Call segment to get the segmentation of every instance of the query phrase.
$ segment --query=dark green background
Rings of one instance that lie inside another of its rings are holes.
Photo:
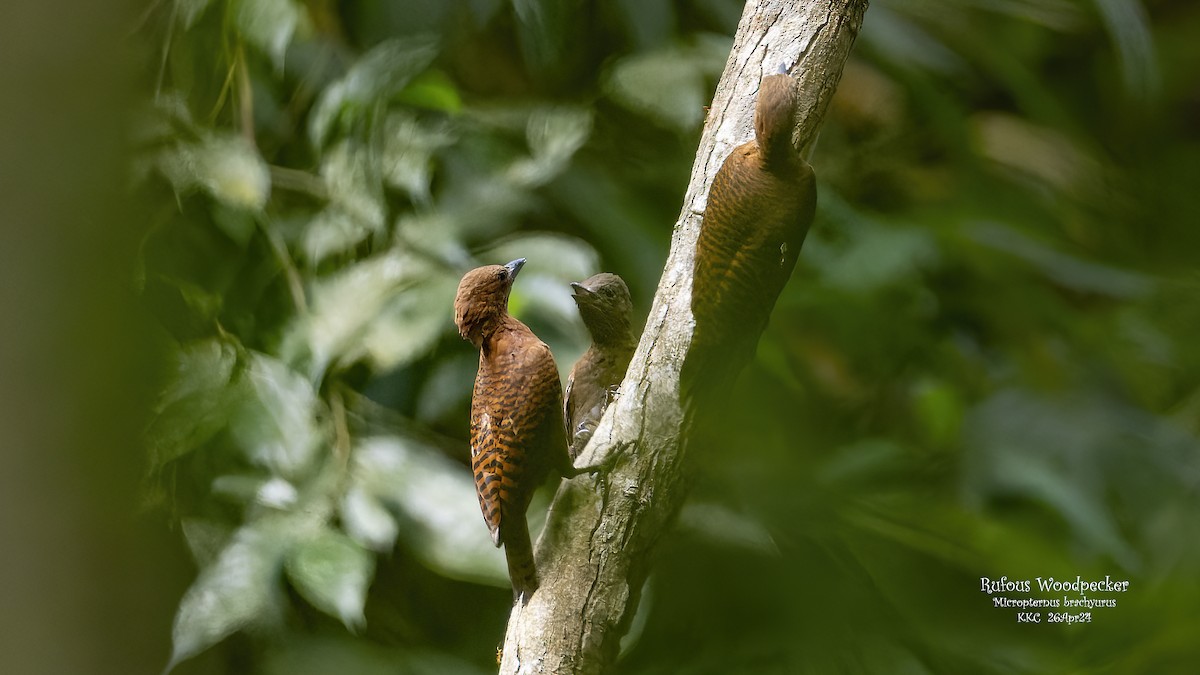
[[[6,4],[0,18],[0,430],[6,451],[0,477],[0,669],[14,673],[157,672],[170,660],[175,613],[184,673],[489,673],[507,616],[509,593],[465,482],[466,414],[474,355],[449,322],[454,283],[467,267],[528,256],[512,309],[553,346],[563,372],[585,344],[565,283],[602,269],[623,275],[644,314],[656,285],[710,97],[730,46],[741,3],[722,0],[388,2],[164,0],[151,3]],[[706,439],[695,488],[677,527],[664,538],[618,672],[632,673],[1190,673],[1199,656],[1200,349],[1200,183],[1200,7],[1187,1],[892,2],[874,1],[812,156],[821,189],[817,218],[797,269],[715,435]],[[980,577],[1128,578],[1130,589],[1085,625],[1023,625],[980,592]],[[202,590],[228,603],[197,610]]]

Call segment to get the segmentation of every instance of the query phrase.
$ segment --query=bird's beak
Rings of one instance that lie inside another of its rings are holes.
[[[526,258],[520,258],[507,263],[504,267],[508,269],[510,274],[510,279],[515,279],[517,275],[525,263],[526,262]]]
[[[594,294],[595,293],[579,282],[571,282],[570,285],[574,292],[574,297],[586,297]]]

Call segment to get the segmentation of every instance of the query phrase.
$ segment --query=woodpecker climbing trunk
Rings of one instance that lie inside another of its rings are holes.
[[[515,601],[526,603],[539,585],[525,513],[535,489],[553,472],[566,476],[574,474],[567,451],[562,414],[562,394],[557,368],[550,350],[528,327],[508,314],[507,304],[512,285],[525,260],[520,258],[508,264],[481,267],[468,272],[461,280],[455,302],[455,319],[461,336],[480,348],[480,359],[472,398],[470,422],[472,468],[481,510],[495,546],[504,545]]]
[[[777,300],[793,270],[815,212],[816,188],[812,169],[791,143],[799,97],[796,82],[785,72],[764,77],[758,92],[754,118],[755,138],[735,148],[724,160],[710,188],[695,252],[691,306],[696,325],[681,379],[685,397],[726,391],[739,370],[750,360]]]

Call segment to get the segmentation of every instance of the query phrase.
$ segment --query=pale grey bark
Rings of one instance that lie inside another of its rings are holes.
[[[812,143],[860,27],[868,0],[750,0],[747,4],[705,126],[682,209],[673,234],[670,252],[641,340],[616,401],[608,409],[578,463],[613,462],[604,478],[581,477],[561,484],[536,549],[541,585],[527,605],[513,607],[503,651],[500,673],[602,673],[616,660],[620,640],[633,616],[654,545],[679,508],[686,493],[683,417],[678,398],[679,373],[693,329],[690,301],[693,255],[710,183],[728,152],[752,136],[752,113],[759,81],[785,64],[800,86],[801,102],[795,138],[798,148],[807,149]]]

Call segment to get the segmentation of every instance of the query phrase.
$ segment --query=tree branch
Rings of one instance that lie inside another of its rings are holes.
[[[510,618],[500,671],[504,675],[523,673],[600,673],[616,661],[620,641],[633,617],[655,543],[674,517],[686,494],[684,430],[678,390],[679,372],[691,338],[694,323],[690,307],[693,255],[710,183],[730,150],[751,136],[755,96],[761,79],[785,64],[799,85],[801,100],[794,140],[801,151],[810,148],[860,27],[868,0],[750,0],[747,4],[705,126],[680,217],[675,226],[670,253],[641,340],[615,402],[608,408],[579,463],[588,465],[609,457],[611,469],[602,476],[564,481],[556,495],[536,552],[542,585],[526,606],[516,605]]]

